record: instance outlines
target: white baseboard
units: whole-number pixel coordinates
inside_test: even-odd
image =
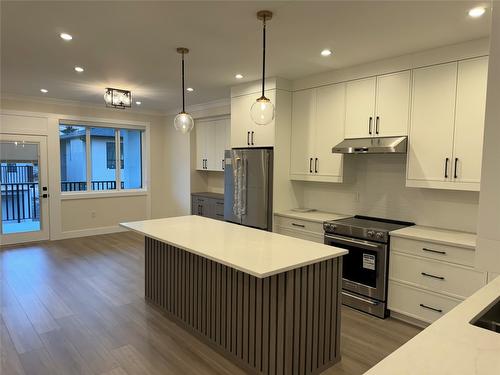
[[[111,226],[95,228],[67,231],[61,232],[51,238],[51,240],[58,240],[74,238],[90,236],[122,232],[128,230],[117,225],[115,226]]]

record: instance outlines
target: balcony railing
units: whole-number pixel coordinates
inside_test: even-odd
[[[29,183],[1,183],[2,207],[2,221],[15,221],[20,222],[21,220],[32,219],[39,219],[39,187],[38,183],[33,182]]]
[[[87,185],[86,181],[61,181],[61,192],[76,191],[87,191]],[[116,190],[116,181],[91,181],[91,191],[112,190]],[[121,188],[124,189],[124,183],[122,180],[121,184]]]

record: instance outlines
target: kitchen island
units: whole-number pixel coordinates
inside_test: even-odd
[[[160,307],[173,320],[249,372],[261,374],[317,374],[340,360],[340,320],[341,256],[347,254],[346,250],[198,216],[185,216],[172,218],[122,223],[124,227],[145,235],[145,298]]]

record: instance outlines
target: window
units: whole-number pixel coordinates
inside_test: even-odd
[[[106,150],[107,168],[110,169],[115,169],[116,167],[116,151],[115,142],[107,142],[106,145]],[[121,143],[120,150],[121,169],[125,168],[124,167],[123,148],[123,143]]]
[[[133,129],[120,129],[109,127],[101,127],[60,124],[61,177],[61,191],[94,191],[132,189],[139,189],[143,187],[142,178],[142,140],[143,130]],[[118,170],[116,161],[119,154],[120,163]]]

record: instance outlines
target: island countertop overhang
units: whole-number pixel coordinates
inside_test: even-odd
[[[315,263],[345,255],[349,252],[344,249],[321,244],[243,226],[202,217],[194,215],[186,216],[121,223],[121,226],[152,238],[249,274],[259,278],[263,278]]]

